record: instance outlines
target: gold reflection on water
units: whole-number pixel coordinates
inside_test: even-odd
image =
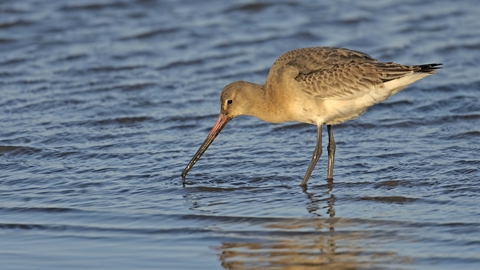
[[[386,265],[411,263],[411,259],[382,249],[382,244],[395,240],[387,236],[376,235],[374,231],[358,229],[364,225],[372,224],[359,224],[355,221],[335,217],[335,197],[332,191],[334,183],[329,183],[327,190],[322,198],[318,198],[313,194],[304,191],[310,201],[306,208],[311,214],[326,208],[327,217],[306,218],[302,219],[289,218],[278,221],[262,224],[263,229],[253,235],[241,235],[249,239],[242,242],[225,242],[218,248],[221,265],[227,269],[359,269],[383,269]]]

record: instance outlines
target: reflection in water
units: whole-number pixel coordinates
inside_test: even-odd
[[[329,181],[327,185],[327,191],[323,193],[323,197],[304,190],[310,200],[307,209],[310,213],[315,214],[316,218],[299,219],[295,218],[278,220],[271,222],[262,223],[263,228],[257,232],[251,232],[247,235],[238,232],[242,237],[242,241],[234,242],[225,242],[219,247],[221,264],[226,269],[308,269],[333,269],[378,268],[385,264],[410,263],[411,259],[399,256],[394,252],[386,252],[374,242],[385,242],[385,236],[377,236],[374,231],[366,230],[358,230],[358,224],[352,220],[335,218],[335,197],[333,193],[333,182]],[[317,210],[326,208],[328,217],[321,217]]]
[[[310,200],[311,202],[307,207],[308,212],[317,216],[323,216],[317,212],[320,208],[319,206],[319,202],[327,202],[327,206],[326,207],[328,216],[333,218],[335,215],[334,205],[336,200],[335,196],[332,191],[333,191],[333,179],[328,179],[327,182],[327,190],[325,193],[326,196],[323,198],[316,198],[315,194],[311,193],[308,192],[307,187],[308,186],[303,186],[303,191],[307,196]]]

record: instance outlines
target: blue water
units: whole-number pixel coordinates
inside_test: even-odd
[[[333,1],[314,4],[310,1],[163,1],[145,0],[77,1],[6,0],[0,2],[0,269],[480,269],[480,82],[477,71],[480,60],[480,7],[476,1]],[[299,186],[315,147],[316,127],[299,123],[269,124],[247,116],[232,120],[188,175],[186,188],[181,185],[181,173],[212,127],[219,112],[219,92],[228,83],[239,79],[263,84],[274,59],[290,49],[310,46],[338,46],[365,52],[382,61],[393,61],[405,64],[443,63],[445,68],[401,92],[352,121],[333,127],[337,145],[334,181],[326,181],[326,154],[321,158],[305,190]]]

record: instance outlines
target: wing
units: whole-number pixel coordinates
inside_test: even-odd
[[[331,68],[318,70],[306,74],[304,73],[300,73],[294,78],[299,84],[301,89],[307,94],[316,98],[326,98],[347,99],[359,97],[383,85],[382,76],[373,64],[367,63],[360,64],[352,62],[354,63],[350,63],[334,64]]]
[[[378,91],[388,93],[388,96],[397,92],[391,92],[394,87],[398,91],[422,77],[415,77],[415,79],[402,82],[399,79],[418,73],[422,73],[426,76],[435,73],[441,64],[434,64],[410,66],[398,64],[393,62],[351,62],[336,64],[328,69],[323,69],[306,73],[299,72],[294,78],[300,85],[302,90],[307,94],[313,97],[318,98],[350,99],[360,97],[373,91],[378,92]],[[286,66],[282,69],[290,69],[290,74],[294,74],[291,67]],[[391,84],[384,84],[391,81],[397,81],[397,83]]]
[[[434,74],[436,69],[441,68],[439,64],[432,64],[411,66],[398,64],[393,62],[380,62],[366,54],[359,52],[341,48],[319,47],[303,48],[290,51],[279,57],[274,63],[267,79],[267,83],[285,83],[282,85],[288,85],[288,80],[294,79],[300,86],[299,88],[308,95],[317,98],[325,98],[348,99],[359,97],[364,95],[375,89],[378,90],[384,88],[386,82],[397,80],[415,73],[421,73]],[[403,85],[392,84],[401,89],[414,81],[407,81],[410,83]],[[386,92],[392,89],[385,89]]]
[[[317,98],[338,97],[336,98],[347,97],[350,95],[361,94],[359,90],[363,88],[367,89],[370,85],[378,83],[378,79],[372,71],[372,64],[378,63],[378,61],[366,54],[359,52],[342,48],[320,47],[311,47],[292,50],[282,55],[274,62],[267,78],[267,84],[274,85],[288,85],[288,81],[294,79],[302,86],[300,88],[308,94]]]
[[[315,71],[329,69],[337,64],[353,62],[377,62],[377,60],[364,53],[341,48],[323,47],[313,47],[309,48],[300,48],[285,53],[278,58],[271,67],[270,74],[274,74],[278,70],[283,67],[288,65],[297,68],[301,74],[308,74]]]

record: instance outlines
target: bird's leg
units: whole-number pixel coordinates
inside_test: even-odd
[[[306,172],[302,182],[301,185],[305,187],[307,183],[310,176],[322,153],[322,126],[320,123],[317,127],[317,138],[315,150],[314,150],[311,162]]]
[[[333,179],[334,155],[335,157],[336,144],[334,138],[332,129],[331,125],[327,125],[328,134],[329,138],[328,151],[328,172],[327,179]]]

